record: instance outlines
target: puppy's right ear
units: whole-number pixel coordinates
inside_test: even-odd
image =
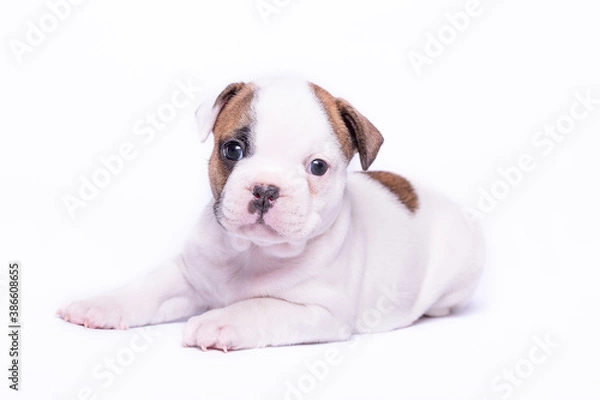
[[[205,142],[212,131],[219,115],[226,106],[228,102],[242,90],[246,85],[246,83],[241,82],[239,83],[233,83],[228,85],[217,97],[214,103],[207,98],[198,108],[195,113],[195,116],[200,134],[201,141]]]

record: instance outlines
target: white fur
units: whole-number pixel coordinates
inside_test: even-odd
[[[183,345],[207,348],[234,349],[342,340],[354,333],[385,331],[409,325],[423,315],[442,316],[467,302],[475,289],[481,272],[483,247],[480,229],[467,219],[459,207],[441,195],[416,186],[420,208],[413,214],[388,190],[362,173],[347,173],[345,161],[324,111],[305,81],[262,81],[252,108],[256,118],[254,155],[238,162],[222,192],[220,225],[215,216],[212,203],[208,205],[194,233],[180,255],[149,275],[115,292],[70,304],[58,313],[66,320],[91,327],[120,328],[164,322],[192,316],[184,330]],[[281,196],[264,216],[265,224],[255,224],[257,216],[248,212],[248,203],[252,198],[251,189],[256,183],[280,186]],[[323,177],[307,173],[308,164],[315,158],[325,159],[332,167]]]

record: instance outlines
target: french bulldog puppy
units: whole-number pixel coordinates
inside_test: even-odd
[[[372,164],[384,139],[378,130],[347,101],[337,98],[315,84],[296,79],[282,78],[229,85],[212,101],[200,107],[196,113],[203,142],[213,132],[215,145],[207,168],[213,197],[181,253],[154,271],[113,292],[71,303],[57,312],[66,321],[87,327],[121,329],[189,318],[184,329],[183,346],[226,350],[346,340],[354,333],[381,332],[408,326],[423,316],[444,316],[467,303],[477,286],[483,265],[483,244],[481,230],[458,206],[440,194],[412,184],[401,176],[388,172],[348,172],[347,165],[357,152],[364,171]]]

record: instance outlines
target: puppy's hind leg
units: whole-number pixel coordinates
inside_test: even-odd
[[[86,299],[73,302],[58,310],[57,315],[66,321],[91,328],[122,329],[171,321],[197,314],[205,310],[195,296],[193,289],[182,274],[183,260],[178,256],[175,260],[168,262],[146,275],[116,290]]]
[[[423,314],[429,317],[443,317],[449,315],[451,311],[449,307],[433,307],[435,308],[431,308],[427,311]]]
[[[442,296],[423,314],[430,317],[443,317],[448,315],[452,312],[465,306],[470,300],[477,286],[477,280],[471,283],[471,284],[461,288],[457,288]]]
[[[447,249],[443,254],[450,254],[457,253],[466,255],[464,259],[456,261],[450,264],[452,268],[445,268],[449,265],[444,261],[440,261],[440,266],[438,270],[447,271],[445,270],[453,271],[448,280],[449,282],[440,296],[427,310],[424,314],[431,317],[440,317],[445,316],[458,309],[462,308],[469,302],[477,288],[481,278],[484,259],[484,244],[483,235],[480,225],[469,222],[469,225],[464,225],[467,229],[461,234],[454,237],[463,237],[467,240],[455,242],[451,249]]]

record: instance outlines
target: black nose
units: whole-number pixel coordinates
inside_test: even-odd
[[[250,201],[248,209],[251,214],[258,212],[261,216],[265,213],[272,207],[274,202],[279,196],[279,187],[272,185],[265,185],[259,184],[255,185],[252,191],[254,198]]]

